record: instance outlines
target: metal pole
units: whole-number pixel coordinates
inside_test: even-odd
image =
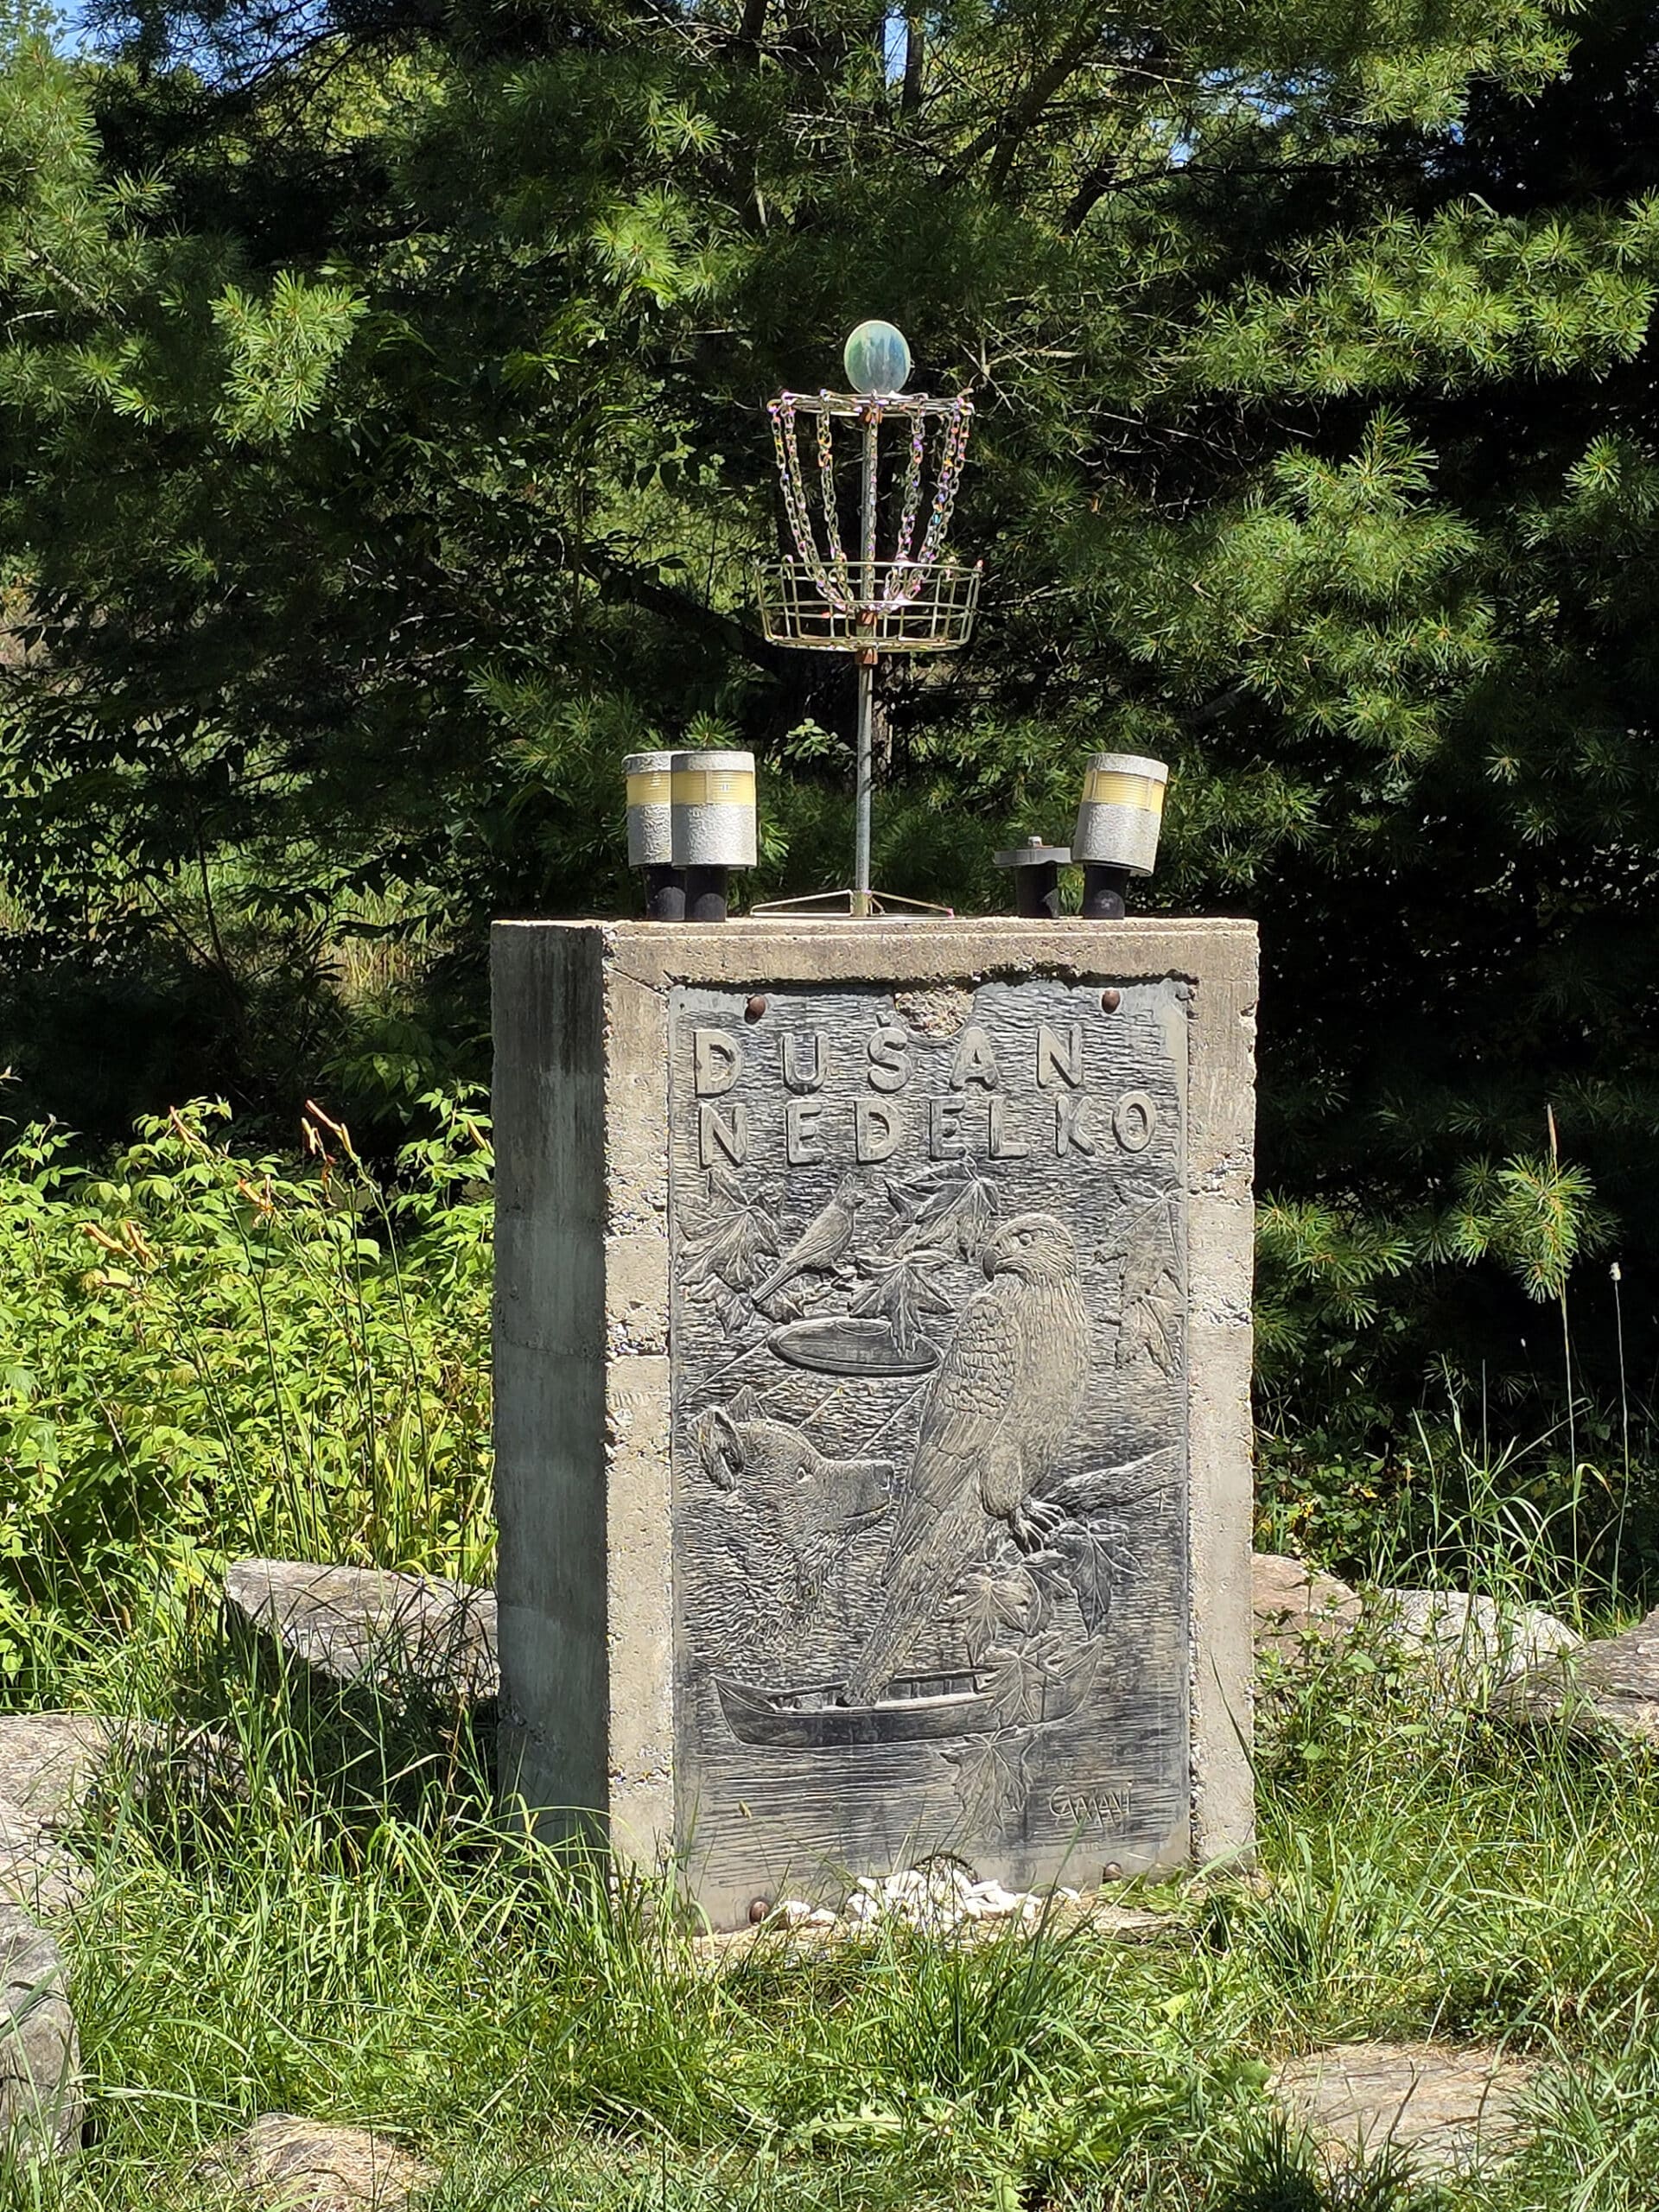
[[[852,911],[855,915],[868,916],[871,912],[873,764],[873,708],[874,656],[860,656],[857,666],[857,726],[855,803],[855,841]]]
[[[852,913],[867,918],[871,912],[871,824],[873,791],[873,709],[876,654],[872,648],[858,656],[855,791],[855,842]],[[864,426],[861,493],[861,599],[865,609],[873,609],[876,595],[875,552],[876,549],[879,427],[874,413],[868,411]]]

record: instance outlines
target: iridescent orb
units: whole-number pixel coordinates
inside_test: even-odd
[[[912,371],[912,356],[906,339],[893,325],[880,319],[861,322],[846,341],[843,356],[845,370],[855,391],[866,396],[893,394],[902,391]]]

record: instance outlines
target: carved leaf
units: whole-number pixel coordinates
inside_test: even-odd
[[[776,1221],[762,1209],[745,1203],[731,1212],[709,1215],[685,1237],[681,1280],[690,1294],[696,1295],[699,1287],[717,1281],[733,1291],[750,1288],[779,1250],[779,1231]]]
[[[1165,1376],[1173,1374],[1179,1362],[1182,1295],[1172,1216],[1166,1201],[1160,1196],[1141,1203],[1130,1216],[1123,1249],[1120,1325],[1116,1357],[1120,1368],[1148,1360]]]
[[[929,1341],[919,1318],[925,1313],[947,1314],[953,1311],[951,1302],[930,1278],[948,1255],[931,1247],[924,1247],[899,1256],[868,1255],[860,1263],[870,1278],[849,1304],[849,1315],[860,1318],[885,1314],[890,1324],[895,1349],[907,1356]]]
[[[1092,1638],[1106,1626],[1115,1598],[1117,1581],[1123,1563],[1120,1551],[1104,1533],[1085,1522],[1073,1522],[1060,1529],[1052,1540],[1052,1549],[1061,1559],[1065,1576],[1076,1595],[1084,1630]]]
[[[999,1202],[995,1185],[969,1165],[926,1170],[905,1185],[887,1183],[888,1196],[901,1216],[902,1226],[890,1249],[893,1256],[903,1256],[923,1246],[936,1246],[947,1255],[954,1251],[970,1262],[976,1260],[998,1216]]]
[[[717,1164],[709,1171],[709,1193],[711,1198],[717,1196],[725,1199],[728,1204],[741,1211],[746,1209],[749,1201],[741,1184],[729,1168]]]
[[[1009,1630],[1027,1634],[1036,1625],[1041,1611],[1041,1593],[1032,1578],[1022,1571],[1013,1574],[981,1572],[970,1575],[953,1608],[958,1618],[970,1660],[977,1666],[982,1656]]]
[[[1014,1731],[965,1739],[943,1754],[956,1771],[955,1787],[965,1827],[1007,1829],[1017,1827],[1023,1815],[1030,1785],[1025,1765],[1030,1739],[1021,1732]]]
[[[1041,1723],[1049,1691],[1062,1685],[1065,1678],[1065,1649],[1059,1638],[1052,1633],[1037,1640],[1015,1645],[993,1647],[986,1655],[994,1668],[987,1688],[997,1721],[1005,1727],[1032,1726]]]
[[[717,1278],[709,1287],[713,1308],[724,1331],[734,1340],[740,1339],[750,1322],[751,1313],[740,1294]]]

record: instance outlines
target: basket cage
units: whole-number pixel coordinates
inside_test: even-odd
[[[981,579],[980,568],[938,562],[921,570],[909,563],[881,563],[854,566],[867,597],[846,608],[828,600],[804,562],[789,560],[760,564],[756,589],[766,640],[801,650],[917,653],[950,651],[964,645],[972,629]]]

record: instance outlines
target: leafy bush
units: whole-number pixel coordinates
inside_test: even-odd
[[[64,1130],[32,1126],[0,1154],[0,1491],[7,1505],[0,1542],[0,1665],[16,1675],[41,1638],[199,1587],[240,1549],[485,1577],[490,1562],[487,1363],[492,1153],[487,1123],[466,1096],[427,1100],[432,1134],[407,1144],[384,1184],[363,1167],[344,1127],[308,1107],[304,1165],[238,1155],[212,1138],[227,1108],[202,1101],[140,1125],[138,1140],[102,1173],[73,1164]]]

